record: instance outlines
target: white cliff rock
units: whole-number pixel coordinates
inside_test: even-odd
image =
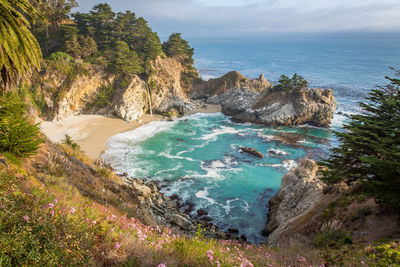
[[[322,199],[323,195],[323,189],[325,185],[317,176],[318,168],[317,164],[311,160],[307,159],[302,161],[300,165],[289,172],[282,178],[282,182],[278,192],[275,196],[272,197],[269,203],[269,212],[267,225],[263,232],[263,234],[267,236],[267,243],[271,245],[276,245],[282,237],[281,234],[291,227],[291,222],[300,216],[306,213]]]

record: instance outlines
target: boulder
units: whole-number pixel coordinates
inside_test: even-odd
[[[264,155],[260,152],[253,148],[240,147],[241,151],[245,152],[246,153],[250,154],[259,158],[264,158]]]
[[[171,221],[178,226],[185,230],[191,230],[195,228],[191,221],[184,217],[178,214],[173,214],[171,217]]]
[[[207,211],[203,209],[201,209],[197,210],[198,217],[199,216],[203,216],[208,215],[208,212]]]
[[[151,188],[145,185],[138,182],[139,181],[134,180],[131,185],[131,187],[135,194],[144,198],[149,199],[151,198],[152,192]]]

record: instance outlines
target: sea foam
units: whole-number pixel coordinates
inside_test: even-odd
[[[107,149],[102,156],[102,160],[106,162],[112,166],[117,173],[121,173],[126,172],[125,158],[132,144],[138,143],[147,139],[162,131],[164,131],[174,126],[176,122],[164,121],[154,121],[140,127],[132,131],[125,132],[112,136],[106,143]]]

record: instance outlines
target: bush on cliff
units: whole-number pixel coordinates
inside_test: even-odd
[[[19,97],[13,94],[8,94],[1,98],[0,99],[0,152],[7,152],[19,157],[26,157],[35,153],[42,141],[38,124],[34,124],[30,122],[26,114],[26,106],[19,98]]]
[[[277,85],[273,86],[273,90],[280,90],[290,92],[290,91],[299,90],[299,91],[307,88],[308,87],[308,83],[304,78],[304,77],[299,75],[296,73],[290,78],[283,74],[281,75]]]
[[[389,85],[372,90],[367,99],[366,103],[358,103],[363,110],[361,114],[353,116],[350,122],[344,126],[344,132],[336,132],[341,144],[339,147],[332,149],[332,154],[329,159],[325,160],[322,164],[327,165],[330,169],[324,173],[324,179],[329,183],[335,183],[343,181],[349,184],[355,181],[361,182],[363,186],[364,192],[374,197],[383,202],[391,203],[400,208],[400,90],[400,71],[395,71],[395,78],[386,77],[389,81]]]
[[[189,43],[186,40],[182,39],[181,34],[179,33],[172,33],[169,38],[168,41],[163,43],[162,47],[167,56],[178,58],[178,59],[182,64],[191,65],[193,64],[193,61],[194,49],[190,47]]]

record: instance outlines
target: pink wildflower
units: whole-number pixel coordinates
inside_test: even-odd
[[[217,259],[216,263],[217,267],[220,267],[220,263]]]
[[[51,210],[50,213],[53,218],[54,215],[54,210]]]
[[[156,267],[167,267],[166,262],[162,263],[161,263]]]
[[[213,264],[213,251],[212,250],[208,250],[206,253],[207,257],[208,257],[211,264]]]
[[[53,203],[49,203],[48,205],[50,208],[54,208],[54,204]]]
[[[270,259],[271,255],[267,253],[265,254],[265,258]]]
[[[114,228],[113,228],[109,231],[114,232]]]
[[[58,204],[56,203],[58,203],[58,200],[56,199],[54,199],[54,203]]]
[[[363,265],[365,265],[365,262],[363,261],[359,262]]]
[[[118,242],[115,244],[115,248],[118,249],[120,248],[120,244]]]
[[[29,217],[30,216],[26,215],[22,217],[24,218],[23,219],[27,222],[29,221]]]
[[[73,214],[76,212],[76,209],[72,207],[70,210],[70,213]]]

